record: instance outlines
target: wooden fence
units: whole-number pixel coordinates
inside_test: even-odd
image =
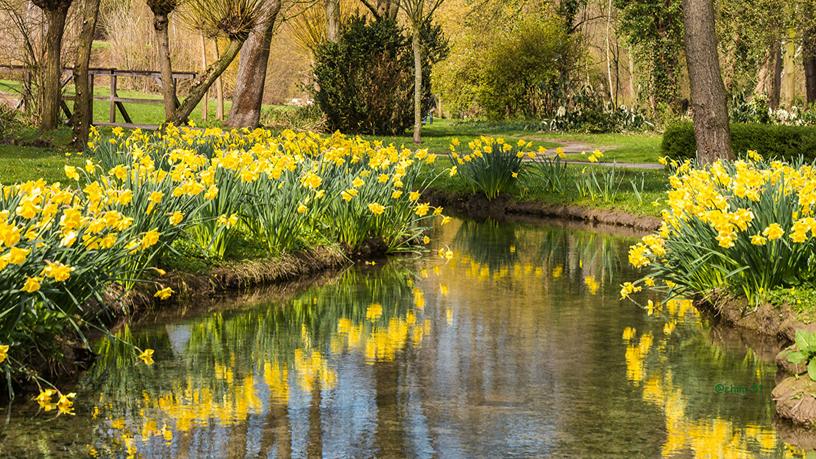
[[[135,123],[126,108],[125,104],[144,104],[163,105],[162,99],[120,97],[117,88],[118,77],[131,77],[152,78],[161,83],[161,73],[157,71],[125,70],[113,68],[89,68],[89,93],[93,95],[93,100],[104,100],[109,102],[108,121],[92,121],[95,126],[117,126],[129,128],[156,129],[157,125]],[[21,65],[0,65],[0,71],[5,70],[13,74],[22,75],[23,89],[20,100],[16,108],[24,108],[30,99],[31,77],[31,72],[29,68]],[[108,78],[110,86],[110,93],[106,96],[94,96],[95,81],[99,77]],[[71,110],[66,101],[76,99],[71,95],[62,96],[60,103],[68,123],[72,116]],[[196,72],[173,72],[173,77],[176,81],[196,78]],[[69,74],[61,79],[61,88],[67,86],[73,79],[73,68],[65,67],[63,72]],[[117,121],[117,113],[122,115],[123,122]]]

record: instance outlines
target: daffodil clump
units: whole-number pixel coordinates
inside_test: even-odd
[[[110,302],[105,296],[106,290],[115,283],[124,291],[133,287],[138,280],[155,276],[153,265],[158,255],[187,230],[201,206],[201,197],[205,192],[200,166],[183,158],[169,158],[159,165],[147,154],[135,152],[130,163],[108,168],[89,158],[82,167],[65,166],[66,183],[49,184],[40,180],[11,185],[0,185],[0,304],[4,305],[0,319],[0,343],[9,347],[0,361],[0,368],[10,379],[27,378],[39,385],[46,382],[39,377],[39,370],[60,365],[62,357],[55,336],[71,347],[85,345],[83,332],[90,327],[100,328]],[[171,292],[165,288],[156,294],[165,299]],[[48,355],[46,362],[36,356]]]
[[[428,243],[426,232],[436,218],[444,225],[449,219],[419,198],[424,185],[419,179],[421,167],[434,162],[435,156],[423,150],[413,151],[336,134],[331,136],[287,131],[277,136],[263,129],[235,131],[180,129],[170,126],[160,133],[114,131],[113,137],[104,138],[94,131],[81,167],[65,166],[66,182],[49,184],[41,180],[12,185],[0,185],[0,305],[0,367],[12,380],[22,376],[44,384],[30,362],[34,355],[54,355],[52,364],[60,364],[58,352],[42,351],[54,347],[54,336],[71,336],[82,346],[87,328],[104,329],[101,319],[111,302],[104,295],[113,284],[123,293],[147,279],[161,278],[163,271],[154,267],[163,253],[180,244],[211,257],[222,257],[235,241],[252,240],[273,256],[320,244],[341,244],[352,252],[370,244],[386,252],[412,250]],[[149,281],[156,285],[153,296],[162,302],[176,292],[157,281]],[[152,349],[138,355],[145,364],[152,364]],[[58,391],[41,396],[49,407]]]
[[[451,144],[449,154],[454,167],[450,171],[451,175],[459,174],[471,187],[473,191],[483,193],[489,201],[513,189],[522,170],[524,158],[533,159],[537,157],[536,153],[530,150],[533,146],[532,142],[521,140],[516,144],[507,143],[504,139],[483,136],[468,143],[469,153],[459,153],[460,142],[455,138]]]
[[[169,127],[164,133],[148,135],[138,131],[103,141],[97,138],[91,144],[93,156],[99,158],[110,168],[131,166],[147,157],[158,165],[182,159],[200,176],[189,185],[201,188],[200,209],[189,232],[196,246],[212,257],[223,257],[231,245],[248,237],[259,242],[272,254],[295,251],[318,243],[339,243],[354,252],[373,241],[390,253],[418,246],[433,217],[441,218],[442,208],[433,208],[419,199],[425,185],[418,178],[423,167],[433,163],[437,157],[424,150],[415,151],[337,134],[329,136],[288,131],[275,135],[266,129],[236,131],[179,129]]]
[[[623,285],[622,296],[636,292],[640,283],[653,286],[658,279],[675,294],[691,294],[725,288],[744,295],[753,300],[761,300],[773,288],[809,283],[814,280],[816,247],[813,236],[816,231],[816,167],[810,164],[794,165],[780,161],[766,161],[757,152],[749,151],[747,159],[733,162],[720,161],[706,167],[693,167],[689,162],[674,164],[675,172],[670,178],[670,189],[667,194],[668,209],[664,210],[660,232],[645,237],[629,250],[629,262],[648,273],[642,281]]]

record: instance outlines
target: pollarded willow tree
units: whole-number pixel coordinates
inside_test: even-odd
[[[90,126],[92,122],[93,110],[93,94],[91,94],[89,70],[93,42],[100,9],[101,0],[83,0],[80,16],[82,21],[73,75],[76,93],[72,123],[73,133],[73,144],[78,148],[84,148],[88,140]]]
[[[220,57],[201,74],[194,79],[188,94],[169,120],[175,124],[186,123],[190,115],[212,85],[235,59],[252,32],[264,22],[270,20],[268,9],[271,3],[266,0],[186,0],[183,7],[180,11],[185,20],[190,24],[212,38],[223,36],[229,40],[228,46]]]
[[[423,58],[422,54],[423,50],[422,32],[423,28],[431,25],[434,13],[445,0],[401,0],[398,6],[405,14],[411,27],[412,35],[412,46],[414,58],[414,120],[413,141],[417,144],[421,143],[422,118],[423,99],[422,101],[423,87]]]
[[[41,9],[45,18],[46,28],[44,38],[44,46],[41,72],[42,90],[40,113],[40,128],[49,130],[56,128],[59,120],[59,113],[61,97],[61,85],[62,65],[61,58],[62,44],[68,13],[73,0],[31,0],[35,5]]]
[[[282,4],[282,0],[267,0],[262,20],[255,27],[244,45],[240,54],[238,71],[232,106],[227,125],[231,127],[254,127],[259,124],[270,51],[271,42]]]
[[[175,81],[173,77],[172,64],[169,39],[169,26],[170,14],[174,12],[179,4],[179,0],[146,0],[154,16],[153,24],[159,47],[159,56],[165,115],[165,119],[171,119],[176,110],[176,88]]]

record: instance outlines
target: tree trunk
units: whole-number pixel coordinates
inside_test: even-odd
[[[690,85],[698,161],[703,165],[721,159],[733,159],[734,155],[731,148],[729,123],[726,96],[720,70],[715,29],[715,14],[712,0],[682,0],[685,30],[685,45]]]
[[[414,24],[412,38],[412,45],[414,57],[415,82],[414,93],[414,125],[413,140],[415,144],[421,144],[422,116],[422,92],[423,86],[421,37],[419,28],[421,24]]]
[[[612,68],[610,54],[610,32],[612,16],[612,0],[609,0],[608,5],[607,13],[605,45],[606,45],[605,54],[607,70],[608,86],[609,90],[610,100],[615,108],[617,106],[617,102],[615,90],[613,85]]]
[[[325,6],[327,18],[327,39],[332,42],[336,42],[339,34],[340,12],[340,0],[325,0]]]
[[[796,31],[793,27],[787,30],[787,37],[784,44],[783,63],[781,97],[783,105],[788,108],[792,107],[796,94],[796,80],[795,76],[796,70]]]
[[[771,72],[768,91],[769,105],[774,110],[778,109],[781,101],[782,74],[783,68],[783,61],[781,51],[781,40],[776,40],[772,43],[771,50],[771,65],[769,68]]]
[[[81,14],[82,22],[74,71],[74,79],[76,96],[74,105],[73,128],[73,143],[76,148],[84,148],[88,140],[90,126],[93,120],[93,97],[89,72],[90,60],[94,35],[99,12],[100,0],[85,0]]]
[[[281,7],[281,2],[277,0],[270,4],[270,13],[266,20],[250,35],[240,54],[238,71],[229,119],[226,124],[231,127],[255,127],[259,125],[271,43],[276,19]]]
[[[758,73],[757,80],[757,84],[754,90],[755,94],[767,95],[769,107],[775,110],[779,107],[781,92],[781,75],[782,71],[781,48],[781,43],[778,38],[774,38],[771,42],[768,48],[768,54],[763,65]]]
[[[803,62],[805,71],[806,83],[806,99],[808,104],[816,103],[816,28],[809,27],[804,31],[803,42]]]
[[[173,75],[168,32],[169,18],[167,14],[154,14],[154,28],[156,32],[159,48],[159,55],[165,115],[165,120],[170,120],[176,111],[176,87]]]
[[[43,8],[46,25],[46,30],[44,48],[42,85],[42,99],[40,117],[40,127],[44,130],[54,129],[58,126],[61,97],[61,77],[62,73],[61,52],[62,43],[67,15],[71,2],[63,1],[51,8]]]
[[[198,76],[193,82],[189,94],[175,111],[170,120],[173,124],[180,125],[186,123],[190,115],[205,94],[214,83],[228,67],[236,57],[242,46],[245,40],[241,40],[231,39],[228,46],[225,51],[216,62],[211,65],[204,74]]]
[[[631,99],[631,103],[632,107],[638,106],[638,99],[639,99],[637,91],[635,70],[634,61],[634,52],[631,46],[627,48],[627,55],[629,75],[629,91]]]

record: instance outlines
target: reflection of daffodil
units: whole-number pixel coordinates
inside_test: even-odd
[[[74,393],[64,394],[60,394],[57,404],[58,409],[60,414],[74,415],[73,408],[73,400],[77,395]]]
[[[141,360],[148,366],[153,365],[154,361],[153,358],[154,350],[152,349],[146,349],[137,357]]]
[[[366,313],[366,319],[372,321],[376,321],[381,317],[383,313],[383,307],[379,304],[375,303],[367,307]]]

